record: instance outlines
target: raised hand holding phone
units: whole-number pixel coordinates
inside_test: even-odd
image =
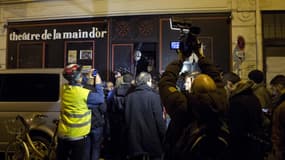
[[[97,76],[97,70],[95,68],[92,73],[92,76],[95,77]]]
[[[94,85],[99,84],[103,83],[102,82],[101,78],[97,70],[95,69],[93,69],[91,73],[92,73],[92,75],[94,78]]]

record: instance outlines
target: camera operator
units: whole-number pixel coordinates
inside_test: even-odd
[[[91,110],[91,116],[92,114],[91,121],[91,129],[89,134],[91,143],[90,158],[93,160],[99,160],[100,156],[101,148],[102,143],[104,139],[104,135],[103,135],[105,123],[105,116],[107,109],[106,103],[104,102],[98,102],[98,99],[104,99],[103,85],[102,82],[101,76],[98,74],[96,69],[92,69],[86,74],[85,79],[86,77],[86,84],[82,87],[88,89],[94,93],[97,93],[96,97],[92,97],[92,101],[87,101],[88,108]]]
[[[95,92],[85,88],[84,89],[82,85],[83,75],[82,70],[82,66],[75,64],[68,64],[64,69],[62,75],[69,82],[62,85],[61,98],[62,96],[61,105],[61,109],[59,117],[58,132],[58,141],[56,151],[57,155],[57,160],[75,160],[82,159],[86,160],[90,159],[90,143],[91,143],[89,135],[91,126],[91,111],[89,108],[92,104],[92,107],[99,104],[104,103],[104,97],[103,90],[102,86],[96,86],[97,91]],[[95,81],[101,83],[101,79],[98,75]]]
[[[197,153],[194,153],[195,144],[193,144],[193,138],[191,135],[195,129],[199,129],[199,127],[205,124],[209,126],[212,124],[216,125],[221,118],[224,118],[224,114],[227,110],[227,106],[226,92],[224,88],[223,82],[219,72],[215,65],[211,63],[202,55],[201,48],[195,36],[194,37],[190,31],[187,36],[180,44],[178,52],[178,59],[172,62],[168,65],[159,82],[159,89],[161,98],[167,112],[170,116],[171,120],[166,135],[164,145],[164,160],[174,160],[172,159],[180,160],[189,159],[193,160],[209,158],[207,154],[211,154],[212,158],[217,158],[217,155],[212,154],[219,154],[217,150],[220,146],[207,145],[211,147]],[[194,52],[198,58],[198,65],[202,73],[195,78],[190,91],[185,94],[176,89],[176,83],[179,76],[180,72],[183,67],[183,62],[189,59],[189,57]]]

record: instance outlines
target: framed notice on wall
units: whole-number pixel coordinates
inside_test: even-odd
[[[77,63],[77,50],[68,50],[67,55],[68,53],[67,57],[68,55],[67,59],[67,63],[71,64],[72,63]]]
[[[80,50],[80,60],[92,60],[92,52],[94,51],[90,50]]]
[[[65,65],[69,64],[74,63],[84,66],[88,66],[92,68],[94,67],[94,63],[95,59],[94,54],[95,56],[95,42],[93,41],[66,41],[65,44]]]
[[[213,37],[200,36],[197,38],[201,41],[202,47],[204,54],[207,58],[213,62],[214,61],[213,52]]]

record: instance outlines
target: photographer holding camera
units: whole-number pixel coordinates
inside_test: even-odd
[[[171,120],[166,135],[164,143],[164,160],[180,160],[189,159],[193,160],[216,159],[223,159],[224,155],[220,154],[225,151],[227,144],[228,131],[224,120],[228,105],[226,97],[226,93],[220,73],[216,66],[208,61],[203,55],[201,51],[201,46],[198,41],[196,35],[198,35],[191,32],[191,27],[189,32],[183,35],[182,39],[179,45],[178,54],[178,59],[172,62],[168,65],[159,82],[159,89],[161,98],[167,112],[170,116]],[[201,74],[197,75],[193,82],[192,86],[189,92],[183,93],[177,89],[176,84],[180,74],[184,69],[185,62],[189,62],[190,56],[197,56],[199,66]]]
[[[61,96],[61,109],[59,117],[58,132],[58,141],[56,155],[58,160],[77,160],[81,159],[86,160],[90,159],[90,143],[91,143],[89,134],[91,127],[91,112],[90,108],[97,105],[104,103],[104,97],[103,90],[102,86],[96,86],[96,92],[92,90],[92,91],[83,87],[82,82],[83,79],[82,66],[75,64],[68,64],[63,70],[62,76],[69,82],[62,85]],[[95,79],[96,83],[101,83],[101,78],[97,75]]]
[[[106,103],[104,102],[99,103],[97,99],[99,98],[103,98],[104,100],[103,86],[101,77],[97,71],[96,69],[92,69],[87,73],[86,78],[86,83],[83,87],[95,93],[97,93],[97,97],[92,98],[93,102],[87,101],[88,106],[91,111],[92,115],[91,120],[91,126],[90,135],[89,133],[91,143],[90,152],[90,159],[95,160],[99,160],[100,157],[101,147],[104,138],[103,134],[105,123],[105,116],[107,109]]]

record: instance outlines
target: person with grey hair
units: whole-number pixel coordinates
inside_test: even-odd
[[[151,88],[151,79],[152,81],[150,73],[145,72],[141,72],[136,78],[136,85],[139,85],[137,86],[146,84],[149,85]]]
[[[127,154],[129,159],[136,160],[141,160],[145,159],[154,160],[160,160],[163,152],[162,145],[163,140],[166,129],[166,125],[163,118],[163,108],[160,99],[159,95],[152,89],[152,78],[150,74],[146,72],[141,72],[136,78],[136,85],[133,91],[126,96],[125,103],[125,120],[126,124],[127,148]]]

